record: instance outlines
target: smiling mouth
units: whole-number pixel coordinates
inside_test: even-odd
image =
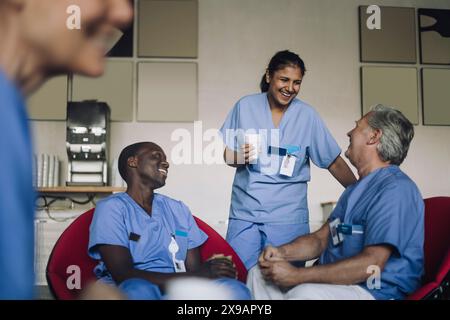
[[[162,169],[158,169],[158,170],[163,176],[167,177],[168,172],[166,170]]]
[[[289,98],[293,95],[282,91],[279,92],[283,95],[281,96],[283,96],[287,98]]]

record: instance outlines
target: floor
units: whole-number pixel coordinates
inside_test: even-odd
[[[49,287],[47,286],[37,285],[39,286],[35,286],[36,294],[36,299],[39,300],[54,300],[54,298],[50,291]]]

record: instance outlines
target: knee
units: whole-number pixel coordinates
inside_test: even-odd
[[[158,286],[148,281],[143,279],[134,278],[123,281],[119,286],[119,289],[127,296],[129,300],[160,300],[162,296],[160,290]]]
[[[250,291],[246,285],[240,281],[235,279],[227,278],[221,278],[215,280],[216,283],[226,288],[230,291],[232,299],[235,300],[251,300],[251,295]]]

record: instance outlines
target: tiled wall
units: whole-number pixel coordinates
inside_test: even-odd
[[[111,121],[131,122],[135,119],[144,122],[152,121],[171,122],[191,122],[198,119],[198,92],[197,67],[198,47],[198,0],[162,0],[135,0],[135,17],[132,29],[126,31],[120,42],[112,49],[113,55],[109,58],[104,75],[95,79],[79,76],[70,77],[62,76],[49,81],[29,99],[29,115],[31,120],[57,120],[64,121],[66,117],[66,101],[97,100],[107,102],[111,109]],[[135,41],[125,41],[131,36]]]

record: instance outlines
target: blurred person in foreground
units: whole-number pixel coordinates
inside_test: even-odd
[[[89,76],[99,76],[103,73],[108,42],[115,34],[115,30],[126,26],[131,22],[133,14],[130,0],[0,0],[0,127],[2,131],[0,135],[0,203],[0,299],[32,299],[34,281],[33,266],[34,244],[34,191],[32,185],[32,148],[25,99],[49,78],[55,75],[73,73]],[[81,29],[72,29],[67,28],[67,21],[72,17],[67,8],[74,5],[80,8]]]

